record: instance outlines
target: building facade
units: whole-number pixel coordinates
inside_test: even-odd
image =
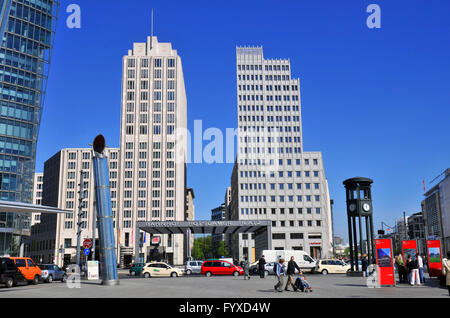
[[[43,182],[43,173],[35,173],[34,176],[33,197],[33,202],[31,203],[38,205],[42,205]],[[31,217],[31,226],[36,225],[34,224],[40,223],[40,218],[41,214],[39,213],[33,213]]]
[[[237,47],[236,54],[238,137],[237,156],[231,179],[231,193],[232,219],[239,220],[268,219],[272,221],[272,245],[274,249],[291,249],[304,250],[316,258],[331,256],[332,250],[332,231],[330,197],[321,152],[305,152],[303,148],[300,94],[300,80],[292,78],[290,61],[286,59],[264,59],[262,47]],[[248,254],[250,260],[256,260],[261,255],[254,255],[254,240],[245,238],[246,234],[234,235],[232,243],[233,258],[241,258]]]
[[[33,196],[33,179],[35,167],[36,146],[44,101],[47,79],[59,5],[59,1],[45,0],[28,1],[20,0],[5,1],[1,1],[1,29],[2,33],[0,53],[0,199],[5,200],[31,203]],[[24,236],[30,236],[31,217],[12,213],[0,213],[0,255],[18,256],[24,243]]]
[[[227,212],[225,203],[222,203],[221,205],[211,210],[211,221],[220,221],[227,220]],[[217,248],[220,242],[223,241],[225,242],[225,234],[212,234],[211,237],[211,241],[212,249],[214,252]]]
[[[432,239],[441,240],[441,244],[444,255],[450,250],[450,168],[443,173],[444,177],[440,182],[424,194],[425,198],[422,202],[422,210],[425,226],[425,235],[427,239]]]
[[[185,201],[186,189],[186,150],[187,104],[181,59],[170,43],[162,43],[154,36],[148,38],[146,43],[134,43],[133,47],[123,59],[120,153],[120,200],[118,204],[119,218],[122,229],[119,234],[121,241],[127,243],[120,247],[120,256],[129,258],[135,255],[133,239],[136,221],[184,221],[186,217],[186,205]],[[176,265],[184,263],[184,235],[161,235],[161,243],[158,249],[165,257],[168,262]],[[146,261],[152,248],[146,233],[141,233],[142,244],[139,253],[140,259]],[[132,240],[127,240],[127,235]]]
[[[96,217],[94,180],[92,162],[92,150],[85,148],[67,148],[60,151],[44,163],[42,204],[45,205],[73,211],[73,214],[41,214],[41,222],[34,225],[31,230],[31,244],[28,248],[30,256],[37,262],[54,263],[60,266],[67,263],[75,263],[78,225],[80,222],[81,234],[81,243],[86,239],[98,238],[97,227],[94,236],[94,215]],[[118,240],[118,234],[120,230],[117,211],[118,201],[119,148],[107,148],[106,153],[108,158],[110,178],[111,196],[111,202],[116,241],[116,252],[119,251],[119,246],[125,242]],[[80,201],[81,170],[84,174],[83,183],[83,200]],[[96,244],[97,250],[100,245]]]

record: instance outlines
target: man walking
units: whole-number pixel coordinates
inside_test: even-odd
[[[250,279],[249,268],[249,263],[247,257],[243,257],[245,258],[243,259],[241,267],[243,268],[244,272],[244,280]]]
[[[283,292],[283,282],[284,284],[283,278],[285,275],[285,269],[284,260],[282,257],[279,261],[279,263],[276,263],[275,268],[275,274],[278,282],[277,283],[274,287],[276,291],[281,292]]]
[[[297,269],[299,272],[300,274],[301,270],[297,264],[294,260],[294,256],[291,256],[290,260],[288,263],[287,269],[287,273],[288,277],[287,282],[285,287],[285,291],[289,291],[288,287],[291,285],[293,289],[293,291],[296,291],[297,289],[294,284],[293,281],[293,277],[295,273],[295,269]]]
[[[362,270],[365,274],[366,277],[368,277],[368,264],[369,266],[368,258],[366,254],[364,254],[364,256],[361,262],[362,266]]]
[[[265,263],[266,265],[265,257],[266,256],[262,255],[258,262],[258,269],[260,277],[261,278],[265,278]]]

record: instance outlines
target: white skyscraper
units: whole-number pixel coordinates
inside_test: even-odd
[[[133,47],[123,59],[120,159],[120,202],[118,206],[120,227],[120,258],[129,259],[134,253],[135,225],[137,221],[185,221],[186,175],[185,159],[186,139],[179,132],[187,128],[187,104],[181,59],[170,43],[160,43],[155,36],[147,38],[147,43],[134,43]],[[158,252],[165,252],[169,262],[173,264],[183,264],[183,235],[161,235],[161,243]],[[151,252],[150,235],[142,233],[143,245],[139,254],[145,261]]]
[[[300,95],[300,79],[292,79],[290,61],[285,59],[264,59],[262,47],[237,47],[236,55],[238,131],[238,152],[232,176],[232,220],[250,220],[267,219],[272,220],[272,245],[274,249],[291,249],[304,250],[315,258],[331,256],[332,244],[331,212],[329,192],[321,152],[305,152],[303,148]],[[254,255],[254,241],[245,234],[234,235],[232,242],[233,257],[241,259],[245,254],[252,260],[258,259],[261,255]]]

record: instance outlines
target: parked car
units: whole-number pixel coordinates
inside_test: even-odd
[[[168,264],[164,262],[153,262],[145,264],[145,265],[143,269],[142,274],[145,278],[156,277],[176,277],[181,276],[183,275],[183,271],[177,268],[175,268]]]
[[[9,259],[11,258],[2,257],[1,259],[0,257],[0,284],[5,284],[6,287],[9,288],[16,285],[20,281],[25,281],[25,279],[21,273],[18,269],[13,260]]]
[[[142,273],[143,269],[145,265],[145,263],[133,263],[129,271],[129,274],[132,276],[140,276]]]
[[[196,260],[192,260],[187,262],[185,267],[185,271],[187,275],[195,274],[199,274],[201,273],[201,269],[203,262],[203,261]]]
[[[34,262],[31,258],[25,257],[11,257],[10,259],[14,261],[18,269],[24,277],[27,282],[37,285],[39,281],[41,276],[41,270]]]
[[[316,271],[321,273],[324,275],[326,275],[330,273],[348,273],[346,272],[350,270],[350,265],[347,264],[340,260],[336,260],[327,259],[323,260],[319,260],[317,263],[316,267]]]
[[[64,283],[67,279],[67,275],[65,271],[60,268],[56,265],[52,264],[41,264],[37,266],[41,269],[41,278],[44,282],[49,283],[53,282],[54,280],[58,280]]]
[[[361,271],[362,271],[362,265],[361,260],[358,260],[358,269],[356,270]],[[351,266],[351,262],[349,258],[347,261],[345,261],[346,264],[350,266]]]
[[[201,273],[201,274],[206,276],[209,277],[213,275],[232,275],[236,276],[243,275],[244,272],[242,268],[231,263],[227,261],[221,260],[207,260],[202,264]]]

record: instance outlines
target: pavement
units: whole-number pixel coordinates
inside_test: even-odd
[[[269,276],[263,279],[253,275],[250,280],[246,280],[242,277],[224,276],[205,277],[196,275],[172,278],[151,278],[131,277],[127,275],[127,271],[119,271],[119,286],[102,286],[99,281],[91,281],[81,280],[78,288],[69,288],[67,284],[59,282],[48,283],[41,283],[36,286],[24,284],[8,289],[0,286],[0,298],[92,298],[107,297],[130,298],[266,298],[376,298],[449,298],[447,289],[440,288],[437,279],[429,279],[425,285],[421,286],[398,285],[394,287],[368,288],[366,284],[366,279],[361,277],[350,277],[340,274],[330,274],[325,276],[320,274],[305,274],[314,292],[309,293],[288,291],[276,292],[273,287],[276,282],[275,276]]]

